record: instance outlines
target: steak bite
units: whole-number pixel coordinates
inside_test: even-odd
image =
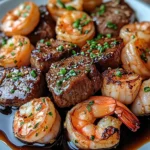
[[[68,57],[79,52],[79,47],[76,45],[69,42],[67,42],[59,40],[49,39],[51,40],[47,40],[41,39],[37,44],[36,49],[32,51],[31,56],[31,60],[30,58],[31,64],[32,66],[39,69],[44,72],[48,72],[49,68],[53,62],[55,62]]]
[[[95,8],[95,9],[91,15],[93,19],[94,23],[95,21],[97,31],[102,34],[106,34],[110,33],[114,35],[112,36],[118,36],[121,28],[125,25],[130,23],[134,21],[135,17],[133,10],[122,0],[113,0],[113,1],[101,4],[100,7]]]
[[[28,35],[28,37],[30,40],[32,44],[36,45],[36,44],[40,39],[49,38],[54,38],[56,34],[55,31],[55,27],[56,23],[55,22],[52,18],[46,6],[41,6],[39,7],[40,13],[40,21],[39,23],[33,32]]]
[[[44,89],[45,82],[43,76],[40,71],[33,68],[25,67],[23,67],[19,69],[15,68],[11,68],[3,69],[5,68],[0,68],[0,105],[9,106],[20,106],[25,103],[33,99],[33,98],[37,98],[41,96],[42,96]]]
[[[121,63],[121,59],[120,54],[121,56],[121,50],[122,50],[124,46],[123,41],[121,38],[103,38],[101,39],[95,39],[87,41],[87,44],[83,46],[81,50],[81,54],[87,56],[91,58],[96,65],[99,71],[103,71],[107,69],[109,68],[107,67],[115,68],[119,67],[119,66]]]
[[[66,59],[52,64],[49,71],[46,75],[46,79],[47,81],[48,87],[53,96],[55,103],[60,107],[70,107],[68,106],[74,105],[86,99],[97,92],[101,87],[101,78],[100,74],[93,63],[92,62],[90,58],[83,56],[73,56],[71,57]]]

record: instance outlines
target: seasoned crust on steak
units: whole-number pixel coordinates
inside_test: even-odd
[[[56,23],[55,22],[52,18],[46,6],[41,6],[39,7],[40,13],[40,21],[39,23],[32,33],[29,34],[28,37],[30,40],[32,44],[36,45],[36,44],[40,39],[49,38],[54,38],[56,34],[55,31],[55,27]]]
[[[92,64],[92,60],[90,58],[83,56],[73,56],[71,57],[66,59],[52,64],[49,71],[46,75],[46,79],[47,81],[48,87],[53,96],[55,103],[60,107],[68,107],[72,105],[74,105],[84,100],[85,100],[99,90],[101,86],[101,77],[94,64]]]
[[[59,40],[49,39],[51,40],[47,40],[41,39],[37,44],[36,49],[32,51],[31,56],[31,60],[30,58],[31,64],[32,66],[39,69],[44,72],[48,72],[49,68],[52,63],[68,57],[79,52],[79,47],[76,45],[69,42],[67,42]]]
[[[121,28],[125,25],[130,23],[134,21],[135,17],[133,10],[124,2],[122,0],[120,1],[113,1],[101,4],[101,6],[96,8],[95,9],[92,14],[91,13],[94,23],[95,21],[97,31],[102,34],[106,34],[110,33],[114,35],[112,36],[118,36]]]
[[[81,54],[87,56],[91,58],[96,65],[99,71],[103,71],[107,69],[109,68],[107,67],[115,68],[119,67],[120,63],[121,65],[121,57],[120,59],[121,52],[122,48],[123,50],[124,45],[123,40],[120,38],[102,38],[104,39],[96,40],[92,40],[88,41],[86,45],[83,46],[81,50]]]
[[[44,78],[40,71],[35,69],[36,68],[23,67],[19,69],[15,68],[0,68],[0,104],[6,106],[20,106],[25,103],[33,99],[33,98],[37,98],[43,95],[44,87],[45,83]]]

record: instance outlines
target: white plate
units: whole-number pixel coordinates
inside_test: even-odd
[[[147,5],[139,0],[126,0],[127,3],[133,8],[136,13],[137,19],[140,21],[150,21],[150,5]],[[2,0],[4,1],[0,1],[0,21],[5,14],[7,12],[18,5],[19,4],[25,1],[28,1],[26,0]],[[0,150],[11,150],[5,143],[0,140]],[[32,1],[39,5],[43,5],[47,3],[47,0],[29,0]],[[150,150],[150,142],[142,146],[139,150]]]

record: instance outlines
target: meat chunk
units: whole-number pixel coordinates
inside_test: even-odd
[[[6,106],[20,106],[25,103],[33,99],[33,98],[37,98],[41,96],[42,96],[44,88],[43,85],[44,87],[45,82],[43,76],[40,71],[33,68],[25,67],[23,67],[19,69],[15,68],[7,68],[9,69],[0,68],[0,104]]]
[[[71,57],[66,59],[52,64],[49,71],[46,75],[46,79],[47,81],[48,87],[53,96],[55,103],[60,107],[68,107],[72,105],[74,105],[84,100],[85,100],[99,90],[101,86],[101,78],[100,74],[96,68],[94,64],[91,63],[91,59],[87,57],[83,56],[73,56]]]
[[[114,35],[112,36],[118,36],[121,28],[125,25],[133,21],[134,21],[135,16],[133,11],[126,3],[121,0],[122,1],[113,0],[113,1],[101,4],[101,6],[95,9],[92,14],[91,13],[94,23],[95,21],[96,27],[98,32],[102,34],[106,34],[110,33]]]
[[[121,63],[121,59],[120,54],[121,56],[121,50],[122,50],[124,46],[123,41],[121,38],[104,38],[97,40],[95,39],[88,41],[87,44],[83,46],[81,50],[81,54],[89,57],[93,59],[93,61],[96,65],[98,69],[100,72],[105,70],[109,68],[108,67],[114,68],[119,67],[119,66]]]
[[[64,58],[66,58],[72,55],[72,54],[76,54],[79,50],[79,47],[77,45],[67,42],[59,40],[49,39],[51,40],[45,40],[41,39],[37,44],[36,49],[32,51],[31,56],[31,64],[32,66],[37,68],[44,72],[48,72],[49,68],[53,62],[59,61],[60,60]]]
[[[46,6],[41,6],[39,7],[40,11],[40,21],[38,25],[32,33],[28,35],[28,37],[30,40],[32,44],[36,45],[36,44],[40,39],[49,38],[54,38],[55,36],[55,24],[56,24],[54,20],[52,18]]]

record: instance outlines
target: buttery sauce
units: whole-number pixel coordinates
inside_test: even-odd
[[[42,150],[47,149],[52,150],[56,149],[67,150],[71,149],[72,150],[77,149],[73,144],[73,143],[67,140],[67,134],[66,130],[62,131],[57,140],[52,145],[34,144],[29,144],[22,142],[16,138],[14,137],[12,125],[13,125],[13,119],[16,108],[5,108],[1,106],[0,107],[0,140],[4,141],[12,150]],[[139,148],[143,145],[148,142],[150,142],[150,117],[142,117],[138,119],[140,119],[141,125],[140,129],[136,132],[134,133],[132,132],[127,128],[123,125],[122,124],[121,131],[121,137],[119,145],[115,148],[113,149],[118,150],[135,150]],[[62,118],[64,121],[65,117],[66,110],[60,110],[62,115]]]

